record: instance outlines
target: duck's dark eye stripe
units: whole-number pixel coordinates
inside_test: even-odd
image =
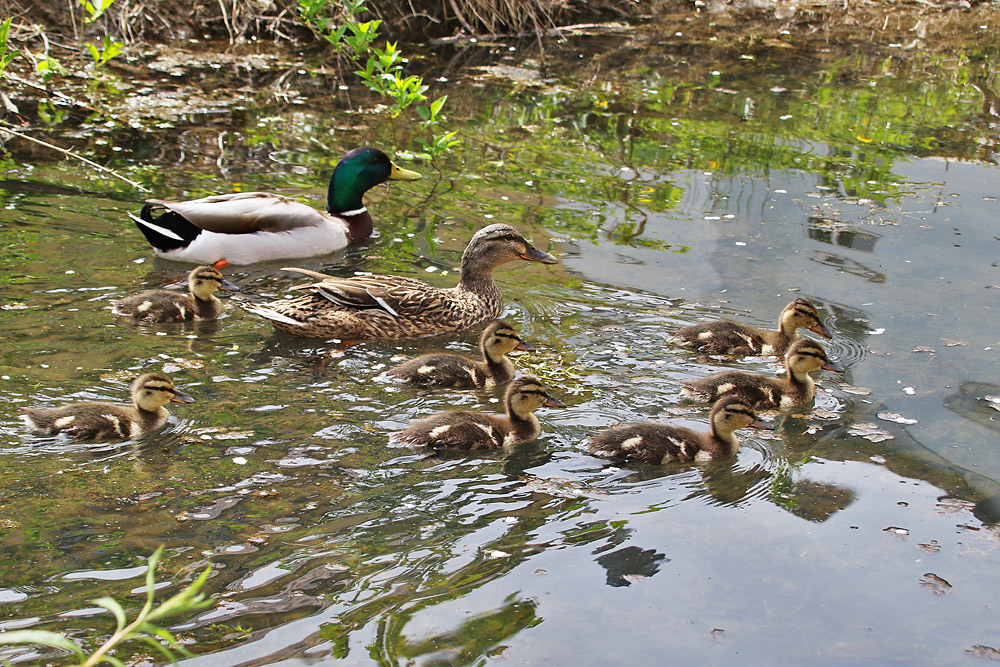
[[[808,310],[801,308],[795,308],[795,312],[801,315],[809,317],[817,317],[817,314],[813,311]]]

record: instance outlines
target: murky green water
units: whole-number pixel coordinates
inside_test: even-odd
[[[396,358],[442,347],[471,351],[479,330],[435,339],[354,345],[341,352],[324,342],[289,339],[236,308],[217,324],[134,327],[109,315],[109,300],[183,276],[187,266],[155,260],[126,216],[142,196],[74,164],[19,152],[2,188],[3,350],[0,360],[0,509],[0,628],[67,629],[79,639],[109,632],[112,620],[88,601],[108,593],[138,603],[145,557],[163,543],[170,557],[162,577],[174,590],[211,561],[216,605],[178,628],[204,665],[281,664],[650,664],[668,655],[687,663],[957,663],[1000,646],[996,620],[1000,458],[997,452],[997,320],[998,119],[985,111],[983,88],[997,91],[997,53],[875,58],[852,52],[790,59],[781,51],[712,60],[655,49],[615,71],[571,60],[573,45],[545,77],[512,54],[501,78],[474,79],[477,55],[458,53],[442,87],[466,144],[420,181],[379,189],[370,198],[380,236],[367,246],[294,264],[331,273],[399,272],[449,286],[467,239],[489,221],[509,221],[563,260],[559,266],[507,266],[498,272],[510,320],[539,351],[516,362],[545,379],[570,408],[542,411],[543,437],[512,454],[440,455],[387,446],[386,434],[446,405],[498,409],[499,392],[421,392],[375,380]],[[735,461],[697,466],[621,467],[581,452],[579,443],[596,429],[625,420],[670,417],[702,424],[708,410],[678,401],[679,380],[733,366],[770,371],[772,362],[700,360],[669,345],[671,330],[720,314],[768,326],[796,295],[818,304],[835,336],[827,348],[849,369],[844,377],[820,374],[817,404],[778,415],[774,436],[747,435]],[[191,197],[238,188],[274,190],[320,203],[329,169],[346,149],[360,143],[390,145],[393,127],[306,92],[292,101],[216,99],[196,114],[177,114],[165,134],[102,129],[89,152],[147,185],[156,196]],[[175,408],[170,427],[138,442],[80,445],[29,436],[17,422],[18,407],[85,398],[124,400],[127,379],[146,368],[167,370],[199,402]],[[254,297],[275,298],[299,281],[275,263],[231,269],[227,275]],[[38,653],[11,649],[12,662],[38,660]]]

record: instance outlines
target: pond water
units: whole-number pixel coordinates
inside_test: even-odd
[[[998,655],[1000,473],[997,315],[1000,123],[985,104],[999,87],[997,52],[882,56],[834,49],[807,57],[784,50],[696,52],[648,43],[628,64],[586,40],[562,45],[548,70],[508,46],[457,50],[430,65],[464,145],[435,165],[403,161],[427,179],[377,188],[368,196],[379,236],[366,246],[291,264],[344,276],[359,271],[400,273],[451,286],[462,249],[478,227],[508,221],[562,261],[558,266],[508,265],[498,271],[509,321],[538,349],[514,364],[541,377],[569,408],[540,411],[542,438],[511,453],[437,454],[387,445],[386,436],[412,419],[452,405],[498,411],[501,392],[416,391],[377,379],[398,359],[436,348],[472,351],[480,329],[431,339],[339,345],[287,337],[236,307],[216,324],[134,326],[107,310],[113,298],[182,278],[189,267],[155,259],[126,216],[144,196],[118,181],[15,143],[2,197],[3,320],[0,396],[0,628],[59,629],[84,642],[111,631],[111,618],[89,601],[108,594],[140,606],[145,559],[161,543],[167,550],[161,595],[178,588],[211,562],[213,607],[174,627],[198,657],[184,664],[649,664],[669,655],[686,663],[952,663]],[[249,88],[221,90],[196,62],[179,67],[138,97],[163,118],[161,131],[100,127],[58,127],[87,154],[143,183],[158,197],[188,198],[235,189],[279,191],[321,205],[330,168],[349,147],[411,139],[406,123],[348,110],[346,100],[321,94],[328,80],[292,77],[277,99],[269,87],[285,69],[261,72]],[[774,359],[699,359],[668,342],[678,326],[721,316],[773,327],[782,306],[797,296],[817,304],[834,336],[823,344],[848,372],[819,374],[816,404],[774,414],[774,434],[745,433],[735,460],[701,465],[639,466],[596,458],[579,449],[586,435],[623,420],[663,418],[704,426],[708,407],[679,400],[679,381],[727,368],[775,372]],[[27,434],[16,419],[20,408],[82,398],[124,401],[128,380],[143,369],[165,370],[194,398],[156,435],[125,443],[76,444]],[[278,263],[225,269],[246,298],[271,300],[301,282]],[[55,651],[5,649],[11,663],[59,661]],[[179,96],[202,106],[170,107]]]

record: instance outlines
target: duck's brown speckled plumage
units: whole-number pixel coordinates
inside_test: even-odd
[[[163,406],[171,401],[191,403],[195,400],[176,388],[167,376],[157,373],[148,373],[139,377],[131,386],[132,406],[93,402],[80,402],[49,409],[39,408],[24,408],[22,417],[29,428],[42,435],[53,435],[62,433],[79,440],[101,440],[134,438],[162,427],[170,415]]]
[[[407,428],[390,436],[390,441],[401,444],[470,450],[488,450],[515,446],[535,440],[540,434],[541,428],[537,418],[533,413],[539,407],[564,407],[562,402],[549,395],[541,383],[534,377],[526,376],[514,380],[508,388],[505,396],[506,416],[463,410],[446,411],[414,422]]]
[[[780,379],[736,371],[718,373],[698,380],[682,381],[683,394],[706,400],[714,401],[724,395],[730,394],[742,397],[757,409],[771,409],[799,405],[812,400],[815,394],[815,384],[809,373],[821,369],[843,372],[843,367],[827,358],[825,351],[819,343],[808,339],[802,339],[792,344],[785,356],[786,377]]]
[[[215,320],[222,314],[224,307],[222,303],[215,295],[216,290],[239,291],[238,287],[224,278],[216,268],[209,266],[199,266],[190,272],[188,279],[188,294],[163,289],[149,290],[113,302],[112,310],[115,314],[153,323],[168,323],[196,320]]]
[[[699,432],[683,427],[646,422],[628,423],[608,429],[589,439],[585,445],[592,452],[606,456],[620,456],[630,460],[653,464],[660,464],[675,461],[685,462],[719,460],[730,458],[736,454],[740,445],[733,431],[746,427],[770,429],[768,424],[758,421],[756,413],[741,397],[727,396],[718,400],[710,413],[710,432]]]
[[[751,355],[783,355],[791,344],[799,339],[798,328],[805,328],[825,338],[830,338],[830,334],[822,322],[814,305],[806,299],[798,298],[784,308],[779,319],[779,327],[777,331],[766,330],[724,319],[688,326],[677,331],[673,339],[676,344],[707,354],[724,354],[736,356]]]
[[[379,275],[339,278],[303,269],[287,269],[317,278],[319,282],[298,287],[309,291],[305,295],[264,304],[247,304],[246,309],[266,319],[277,329],[298,336],[349,339],[354,340],[423,337],[464,329],[481,321],[499,316],[503,309],[502,295],[491,274],[497,266],[519,258],[549,264],[558,262],[553,256],[536,249],[511,226],[499,223],[482,228],[470,241],[462,257],[460,281],[456,287],[441,290],[416,279],[386,275]]]
[[[426,387],[436,386],[443,387],[472,388],[501,385],[510,381],[514,375],[514,367],[505,354],[514,350],[533,351],[532,347],[519,338],[517,331],[501,320],[494,320],[484,330],[480,338],[480,350],[484,360],[479,361],[463,355],[452,353],[438,353],[426,354],[407,361],[387,371],[388,376]]]

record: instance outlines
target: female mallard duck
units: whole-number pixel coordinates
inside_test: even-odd
[[[216,290],[239,291],[239,287],[224,279],[218,270],[210,266],[199,266],[190,272],[188,279],[189,294],[185,295],[174,291],[160,289],[144,291],[136,295],[113,302],[112,312],[117,315],[131,317],[138,321],[144,321],[154,323],[168,323],[195,320],[213,320],[218,318],[224,310],[223,304],[215,295]]]
[[[514,367],[505,354],[513,350],[534,351],[533,347],[520,338],[517,331],[501,320],[495,320],[486,327],[480,338],[480,345],[483,361],[478,361],[463,355],[451,353],[438,353],[426,354],[407,361],[387,371],[388,376],[426,387],[435,386],[465,388],[478,388],[505,384],[514,377]]]
[[[493,279],[493,270],[501,264],[518,259],[554,264],[559,260],[549,254],[536,249],[511,226],[499,222],[485,227],[474,235],[462,256],[459,285],[445,289],[433,287],[419,280],[399,276],[377,275],[340,278],[299,268],[285,269],[317,278],[320,282],[296,287],[310,292],[306,295],[263,304],[246,304],[245,309],[266,319],[277,329],[298,336],[357,340],[372,339],[423,337],[464,329],[481,321],[500,316],[503,307],[501,291]]]
[[[42,435],[66,434],[73,438],[82,440],[135,438],[160,428],[168,419],[169,413],[163,406],[172,401],[193,404],[193,398],[176,388],[168,377],[159,373],[147,373],[136,379],[131,386],[132,406],[93,402],[80,402],[49,409],[24,408],[22,417],[30,429]]]
[[[129,214],[159,256],[167,259],[202,264],[213,264],[223,259],[232,264],[244,264],[275,259],[310,257],[324,254],[367,240],[372,232],[372,220],[362,201],[362,195],[371,188],[387,180],[415,180],[421,178],[420,174],[397,166],[380,150],[364,147],[349,151],[334,169],[328,188],[326,211],[319,211],[307,205],[279,195],[259,192],[234,193],[181,202],[149,199],[138,217]],[[155,218],[153,212],[161,209],[162,213]]]
[[[534,411],[540,407],[566,407],[561,401],[549,395],[541,383],[534,377],[524,376],[511,383],[505,394],[506,417],[479,412],[460,410],[442,412],[414,422],[405,429],[390,436],[390,441],[402,444],[471,450],[496,449],[515,446],[535,440],[541,434],[541,428]]]
[[[710,432],[698,432],[682,427],[646,422],[629,423],[608,429],[589,439],[585,446],[592,452],[606,456],[620,456],[643,463],[660,464],[675,461],[692,462],[723,460],[736,455],[740,445],[734,433],[738,429],[747,427],[771,430],[772,426],[759,420],[753,408],[742,398],[735,396],[725,396],[717,401],[710,412]]]
[[[812,400],[815,394],[815,383],[808,373],[821,369],[844,373],[844,368],[835,362],[829,361],[821,344],[809,339],[802,339],[792,344],[786,353],[785,362],[787,374],[784,379],[770,378],[762,375],[731,371],[714,374],[698,380],[682,381],[682,394],[708,400],[715,400],[724,395],[732,394],[743,398],[759,409],[783,408],[802,404]]]
[[[828,331],[821,321],[815,306],[806,299],[798,298],[784,308],[779,319],[779,327],[777,331],[764,330],[724,319],[684,327],[674,334],[674,343],[708,354],[724,354],[737,356],[750,355],[781,355],[785,353],[789,345],[799,339],[797,329],[805,328],[827,339],[831,337]]]

